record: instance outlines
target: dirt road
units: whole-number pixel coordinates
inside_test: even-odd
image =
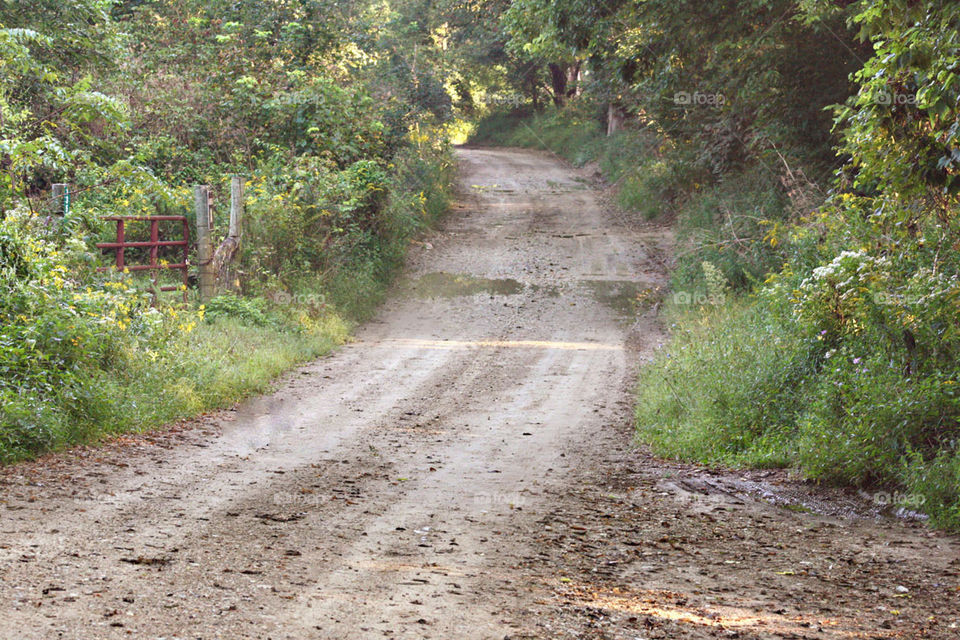
[[[959,637],[960,545],[915,523],[848,515],[855,498],[814,494],[780,474],[715,473],[656,460],[630,446],[630,405],[636,368],[661,340],[654,307],[640,303],[662,282],[668,239],[663,230],[631,226],[606,208],[591,178],[542,153],[461,149],[463,197],[441,230],[416,249],[397,292],[349,346],[287,377],[276,393],[170,433],[125,438],[98,450],[80,450],[5,470],[0,474],[0,638],[271,638],[814,638]]]

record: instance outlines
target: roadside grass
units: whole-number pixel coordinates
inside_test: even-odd
[[[56,389],[41,397],[29,393],[20,399],[6,398],[0,410],[0,463],[9,464],[72,445],[94,443],[101,438],[132,431],[143,431],[233,404],[249,396],[269,391],[277,378],[290,369],[321,356],[348,341],[355,320],[331,308],[319,311],[300,305],[276,305],[267,300],[226,295],[213,299],[205,311],[173,310],[157,313],[168,328],[167,339],[148,343],[120,342],[108,362],[83,365]],[[194,325],[185,331],[172,325],[186,321]],[[356,302],[353,309],[368,309],[372,302]]]
[[[750,301],[733,299],[714,305],[668,305],[664,313],[671,331],[670,341],[640,373],[635,413],[638,437],[652,446],[655,453],[664,457],[731,466],[791,467],[797,455],[794,434],[797,414],[802,408],[806,391],[803,382],[816,366],[815,354],[808,353],[796,336],[787,336]],[[757,402],[769,396],[777,396],[777,402]]]
[[[244,319],[226,317],[204,322],[188,333],[181,334],[157,349],[124,348],[115,353],[110,368],[87,367],[64,385],[41,400],[30,395],[20,401],[6,400],[0,415],[3,419],[0,462],[7,464],[31,458],[37,454],[81,443],[92,443],[103,437],[131,431],[141,431],[232,404],[250,395],[268,390],[279,375],[293,367],[325,354],[348,339],[349,324],[336,314],[329,314],[322,318],[312,319],[298,331],[289,325],[256,326]]]
[[[322,319],[311,321],[312,327],[299,331],[275,326],[256,326],[243,319],[225,317],[204,323],[188,334],[178,337],[163,350],[146,359],[131,354],[124,366],[102,374],[81,387],[83,395],[70,413],[67,430],[54,436],[51,449],[79,442],[92,442],[103,436],[138,430],[148,430],[179,419],[191,417],[207,411],[228,406],[250,395],[268,391],[277,377],[289,369],[325,354],[348,339],[348,324],[337,315],[330,314]]]

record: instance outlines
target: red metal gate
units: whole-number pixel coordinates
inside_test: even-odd
[[[183,301],[187,302],[187,293],[189,261],[189,226],[186,216],[110,216],[103,220],[115,221],[117,226],[117,242],[96,244],[97,248],[115,250],[116,254],[115,268],[121,271],[153,271],[153,293],[155,302],[160,292],[180,290],[181,286],[159,286],[159,273],[163,270],[182,270]],[[133,221],[150,221],[150,241],[126,242],[126,223]],[[182,240],[160,241],[159,236],[159,223],[165,221],[182,222]],[[127,265],[124,250],[128,248],[149,248],[149,264]],[[182,247],[182,262],[175,264],[161,264],[159,260],[159,251],[160,247]],[[108,271],[111,267],[99,268],[99,271]]]

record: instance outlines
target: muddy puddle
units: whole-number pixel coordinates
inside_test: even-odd
[[[490,279],[455,273],[438,272],[426,274],[414,280],[409,281],[403,285],[405,289],[419,297],[426,298],[446,298],[477,295],[478,294],[501,295],[515,295],[521,293],[526,286],[516,279]]]
[[[649,283],[624,280],[585,280],[580,282],[580,286],[587,290],[592,298],[613,310],[619,318],[626,320],[634,319],[636,315],[654,301],[655,292]]]
[[[573,289],[531,284],[510,278],[498,279],[486,278],[456,273],[434,272],[407,281],[401,285],[402,289],[419,298],[446,298],[465,297],[482,294],[494,296],[511,296],[526,292],[539,293],[552,297],[557,297],[572,293]],[[610,308],[621,320],[630,321],[656,300],[657,293],[648,283],[628,280],[583,280],[578,282],[576,288],[580,293]]]

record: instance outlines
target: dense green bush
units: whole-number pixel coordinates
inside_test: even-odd
[[[241,297],[231,293],[219,295],[206,303],[204,311],[205,319],[211,322],[221,318],[232,318],[257,327],[264,327],[276,322],[268,314],[265,308],[265,303],[264,299]]]
[[[249,183],[248,228],[247,249],[243,257],[244,285],[249,292],[265,295],[279,291],[293,297],[320,301],[353,317],[363,316],[375,303],[395,269],[400,265],[408,240],[437,220],[448,205],[453,167],[449,147],[434,131],[410,134],[408,147],[398,152],[387,164],[363,160],[341,170],[317,161],[313,156],[301,157],[282,174],[270,163],[258,170]]]
[[[190,310],[159,310],[149,307],[149,296],[137,290],[127,275],[97,275],[93,267],[99,263],[80,237],[66,238],[49,231],[49,222],[21,210],[13,210],[0,223],[0,389],[1,461],[16,459],[65,441],[78,439],[101,424],[98,419],[121,400],[103,393],[103,373],[124,369],[131,361],[160,349],[172,336],[192,331],[201,314]]]

